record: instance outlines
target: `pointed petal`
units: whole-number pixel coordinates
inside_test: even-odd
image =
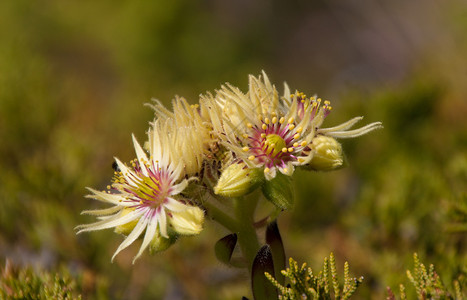
[[[143,252],[147,247],[156,234],[157,226],[158,223],[156,218],[150,218],[148,223],[147,226],[145,235],[141,246],[136,256],[135,256],[133,260],[133,265],[135,261],[135,260],[140,257]]]
[[[142,215],[142,211],[138,210],[129,213],[123,216],[120,216],[120,213],[114,215],[101,221],[89,224],[80,225],[74,228],[80,230],[76,233],[78,234],[82,232],[92,231],[105,229],[125,224],[132,221],[136,219]]]
[[[381,122],[374,122],[358,129],[347,131],[340,131],[330,132],[326,135],[336,138],[352,138],[361,136],[367,133],[372,131],[383,127]]]
[[[162,237],[168,238],[167,227],[167,218],[165,210],[162,206],[160,210],[155,216],[158,220],[159,226],[159,230],[161,234]]]
[[[136,139],[136,138],[133,133],[132,136],[136,154],[142,171],[145,176],[148,176],[148,173],[144,165],[149,162],[149,161],[146,154]]]
[[[112,207],[104,209],[92,210],[85,210],[81,212],[82,216],[84,214],[88,215],[101,216],[112,214],[124,208],[121,206],[112,206]]]
[[[141,234],[144,229],[145,229],[149,219],[144,216],[142,216],[135,227],[132,231],[119,246],[118,248],[112,257],[111,261],[113,262],[114,259],[117,254],[121,251],[126,248],[134,242]]]
[[[166,203],[164,203],[164,207],[169,210],[173,212],[180,212],[186,210],[189,206],[178,201],[172,198],[168,197]]]
[[[323,128],[319,129],[320,134],[321,133],[325,133],[330,132],[347,130],[348,129],[355,125],[356,123],[363,119],[362,115],[358,117],[356,117],[348,121],[336,126],[328,128]]]

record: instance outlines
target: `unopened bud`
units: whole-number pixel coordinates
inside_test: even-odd
[[[204,211],[196,206],[188,206],[185,210],[178,212],[172,212],[172,216],[169,220],[175,232],[181,235],[194,235],[198,234],[202,231],[203,227],[204,219]]]
[[[247,194],[251,192],[263,181],[264,177],[262,169],[258,168],[248,168],[245,164],[233,163],[223,171],[214,189],[215,194],[227,197],[239,197]]]
[[[173,244],[174,244],[177,239],[177,235],[175,234],[169,234],[168,238],[162,237],[158,229],[155,235],[150,244],[149,247],[150,254],[152,254],[163,251],[167,249]]]
[[[343,153],[341,144],[331,137],[322,135],[319,135],[312,140],[310,147],[314,153],[313,157],[309,165],[311,169],[319,171],[330,171],[340,167],[343,165]]]
[[[140,219],[136,219],[134,220],[122,225],[116,226],[114,231],[119,234],[128,235],[132,232],[134,228],[137,224],[139,220]],[[135,210],[132,208],[124,207],[126,208],[123,208],[120,214],[120,217],[122,217]]]

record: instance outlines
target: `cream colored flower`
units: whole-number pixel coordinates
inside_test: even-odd
[[[303,93],[297,92],[291,95],[289,87],[285,83],[283,96],[280,97],[274,85],[271,84],[266,74],[263,71],[262,76],[256,77],[249,75],[249,89],[246,94],[230,84],[223,86],[214,96],[210,94],[201,97],[201,106],[209,113],[215,135],[226,149],[232,151],[236,159],[233,163],[240,161],[246,164],[250,168],[261,168],[267,180],[273,179],[278,171],[286,175],[292,175],[296,166],[308,166],[317,152],[312,140],[321,135],[337,138],[348,138],[360,136],[381,127],[381,122],[372,123],[358,129],[350,130],[362,117],[355,118],[338,126],[330,128],[320,128],[332,108],[329,101],[324,101],[316,97],[307,98]],[[321,158],[323,153],[319,153]]]
[[[168,110],[164,105],[155,99],[153,104],[148,105],[155,109],[156,119],[162,122],[167,122],[171,128],[167,133],[168,137],[174,146],[171,150],[174,157],[183,161],[183,170],[184,174],[190,176],[197,175],[201,172],[205,158],[209,153],[209,148],[213,141],[210,132],[210,128],[204,118],[202,117],[199,105],[191,105],[183,98],[177,97],[172,102],[173,108],[173,112]],[[149,137],[149,152],[154,137],[150,132]]]
[[[302,152],[310,144],[315,134],[315,129],[311,124],[312,107],[308,107],[300,112],[297,98],[290,99],[290,94],[286,85],[286,95],[289,95],[289,103],[280,98],[276,89],[270,82],[267,76],[263,71],[263,77],[249,76],[249,91],[245,94],[235,87],[228,84],[217,91],[215,97],[209,94],[202,97],[201,103],[211,111],[211,118],[214,132],[224,147],[233,152],[237,160],[242,161],[250,168],[261,168],[267,180],[273,179],[278,171],[286,175],[292,175],[296,166],[307,164],[312,158],[312,152]]]
[[[84,211],[83,213],[97,216],[100,221],[90,224],[77,226],[78,233],[115,227],[116,232],[127,235],[114,254],[111,260],[122,250],[131,244],[144,233],[144,237],[139,251],[132,262],[137,259],[148,246],[155,251],[167,248],[178,234],[189,235],[197,234],[201,231],[205,213],[198,207],[190,205],[188,200],[183,198],[180,193],[187,187],[190,179],[184,179],[184,169],[183,160],[179,160],[178,153],[174,148],[178,146],[171,143],[169,123],[160,124],[157,120],[150,131],[150,157],[148,157],[133,135],[133,140],[137,158],[128,166],[116,158],[117,165],[120,171],[115,174],[112,185],[107,192],[90,189],[91,193],[88,197],[114,205],[109,208],[98,210]]]

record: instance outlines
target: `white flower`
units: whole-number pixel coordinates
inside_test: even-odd
[[[303,151],[311,142],[315,134],[315,129],[311,124],[312,107],[308,107],[300,112],[297,98],[290,99],[290,93],[287,86],[284,97],[288,97],[289,103],[279,97],[276,89],[270,82],[267,76],[263,71],[263,78],[249,75],[249,91],[245,94],[235,87],[228,84],[218,91],[215,97],[209,94],[201,98],[202,104],[210,109],[214,132],[225,147],[234,153],[237,160],[242,161],[250,168],[261,168],[267,180],[272,180],[276,175],[277,170],[286,175],[292,175],[296,166],[307,164],[312,158],[312,152]]]
[[[170,128],[165,122],[163,126],[157,120],[150,131],[150,157],[148,157],[133,135],[133,140],[137,159],[131,162],[131,168],[117,159],[116,160],[119,170],[114,177],[112,187],[108,187],[110,191],[99,191],[89,188],[92,193],[88,197],[114,205],[109,208],[98,210],[84,211],[83,213],[97,216],[100,221],[90,224],[77,226],[78,233],[115,227],[116,231],[127,235],[114,254],[111,260],[122,250],[126,248],[144,233],[144,237],[139,251],[132,262],[134,262],[150,244],[153,249],[164,249],[165,245],[158,246],[157,243],[163,243],[173,239],[173,234],[197,234],[201,231],[205,213],[198,207],[190,205],[188,200],[182,198],[180,194],[187,186],[190,179],[182,179],[184,166],[174,150],[175,145],[170,142]],[[185,226],[179,231],[179,223],[185,218]],[[196,214],[196,218],[191,217]]]
[[[243,162],[250,168],[258,168],[262,169],[267,180],[273,179],[278,171],[286,175],[292,175],[296,166],[308,166],[316,152],[312,144],[315,137],[322,135],[337,138],[348,138],[360,136],[381,127],[381,122],[376,122],[354,130],[348,130],[363,117],[358,117],[338,126],[330,128],[320,128],[332,108],[329,101],[323,101],[319,98],[315,97],[308,98],[301,92],[290,93],[289,87],[285,84],[283,97],[280,97],[274,85],[273,86],[264,72],[260,77],[249,76],[249,91],[245,94],[232,85],[227,84],[217,91],[215,96],[208,94],[201,97],[201,107],[209,112],[214,133],[224,147],[232,152],[235,159],[232,163]]]
[[[160,122],[167,122],[170,130],[166,133],[170,142],[174,145],[171,150],[173,155],[183,162],[183,173],[188,176],[199,175],[202,169],[205,158],[209,152],[208,148],[212,142],[212,138],[210,134],[210,128],[207,126],[206,121],[201,115],[199,105],[191,105],[183,98],[177,97],[172,102],[173,108],[173,112],[164,107],[159,101],[155,100],[153,105],[149,105],[155,110],[156,118]],[[149,152],[154,138],[150,132],[149,137]]]

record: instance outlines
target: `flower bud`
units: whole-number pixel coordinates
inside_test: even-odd
[[[140,219],[136,219],[134,220],[122,225],[116,226],[114,232],[119,234],[128,235],[132,232],[134,228],[137,224],[139,220]],[[123,208],[120,214],[120,217],[123,217],[134,210],[134,208],[130,208],[127,207]]]
[[[319,135],[313,139],[310,147],[314,153],[313,157],[309,165],[311,169],[319,171],[330,171],[337,168],[341,167],[343,164],[343,154],[341,144],[331,137],[322,135]]]
[[[172,226],[175,232],[181,235],[194,235],[198,234],[202,231],[203,227],[202,227],[204,220],[204,211],[196,206],[188,206],[185,210],[178,212],[172,212],[172,215],[170,219],[170,223]]]
[[[233,163],[223,171],[214,189],[215,194],[227,197],[238,197],[242,196],[251,192],[263,181],[264,177],[262,169],[258,168],[249,168],[242,164],[237,163]]]
[[[177,239],[178,236],[174,234],[169,234],[169,238],[164,238],[166,237],[161,236],[159,230],[157,230],[154,237],[151,241],[149,247],[150,254],[155,254],[155,253],[163,251],[167,249],[173,244],[174,244]]]

